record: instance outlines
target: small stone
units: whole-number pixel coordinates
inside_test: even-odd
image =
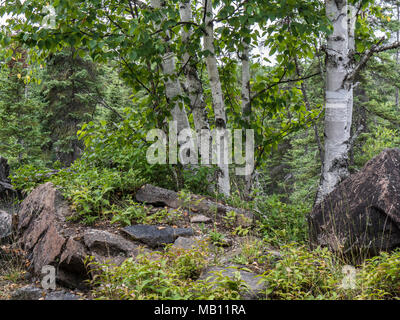
[[[197,243],[194,239],[190,238],[182,237],[178,237],[175,241],[173,246],[174,248],[183,249],[189,250],[195,248]]]
[[[212,219],[206,216],[202,215],[195,215],[191,217],[190,220],[191,223],[209,223],[213,220]]]

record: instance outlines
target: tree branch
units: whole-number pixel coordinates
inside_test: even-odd
[[[301,81],[309,79],[320,74],[321,74],[320,70],[319,72],[306,76],[299,78],[294,79],[282,80],[286,72],[284,72],[284,73],[279,81],[272,84],[256,93],[251,97],[250,101],[252,101],[257,97],[263,93],[267,91],[273,87],[277,85],[282,84],[288,83]]]
[[[364,127],[361,123],[360,125],[357,129],[356,131],[350,139],[349,142],[348,146],[349,150],[353,149],[354,145],[355,142],[358,137],[362,132],[364,129]]]
[[[206,33],[205,29],[196,23],[195,22],[185,21],[182,21],[178,22],[172,26],[167,29],[169,30],[180,25],[191,25],[197,27],[205,34],[207,34]],[[164,31],[164,29],[160,29],[150,34],[153,35],[157,34],[159,33],[163,31]]]
[[[389,50],[395,49],[400,47],[400,41],[396,41],[396,42],[390,44],[382,45],[381,44],[385,39],[383,36],[377,43],[371,46],[371,48],[366,51],[359,62],[351,72],[349,72],[345,79],[345,81],[353,81],[356,76],[369,60],[375,53],[383,52]]]

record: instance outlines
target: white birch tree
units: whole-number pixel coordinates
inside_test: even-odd
[[[353,101],[352,86],[352,82],[348,80],[349,64],[350,61],[349,52],[354,33],[349,27],[354,27],[354,25],[349,17],[347,0],[326,0],[326,14],[333,27],[333,32],[328,36],[326,52],[326,78],[325,101],[325,146],[324,159],[321,182],[316,201],[317,203],[321,201],[325,195],[329,194],[342,179],[348,176],[348,143],[350,139],[350,132]]]
[[[251,98],[250,75],[250,44],[248,43],[251,39],[243,39],[242,43],[243,49],[241,56],[242,69],[241,72],[241,93],[242,115],[247,127],[251,126],[250,125],[251,117]],[[245,188],[244,193],[246,197],[250,194],[252,183],[252,175],[245,175]],[[251,32],[246,27],[246,31]]]
[[[349,175],[348,165],[349,155],[349,149],[352,141],[351,130],[353,107],[353,89],[355,77],[374,54],[381,52],[398,48],[400,45],[399,41],[383,45],[384,37],[380,39],[362,54],[357,64],[353,56],[355,52],[355,30],[357,14],[360,10],[361,2],[351,3],[346,0],[326,0],[326,14],[333,27],[333,32],[328,36],[326,50],[325,119],[324,127],[325,139],[324,161],[322,165],[322,177],[316,199],[317,204],[344,179]]]
[[[184,105],[183,101],[181,98],[183,95],[182,88],[179,79],[176,74],[176,58],[174,52],[167,52],[162,58],[162,69],[163,73],[166,77],[165,85],[166,91],[166,96],[169,102],[173,102],[173,107],[171,111],[172,118],[177,124],[177,129],[178,133],[185,129],[189,129],[190,127],[187,114]],[[156,9],[161,9],[162,5],[160,0],[151,0],[152,7]],[[163,40],[168,44],[169,38],[169,31],[167,31],[167,38]]]
[[[217,62],[215,54],[214,41],[213,14],[213,5],[212,0],[203,0],[204,13],[205,33],[203,40],[204,44],[204,50],[208,52],[206,62],[211,91],[212,95],[213,107],[215,118],[216,133],[217,138],[215,142],[215,148],[218,152],[218,166],[220,171],[218,177],[218,182],[219,192],[225,195],[230,195],[230,188],[229,165],[227,160],[228,156],[228,149],[226,125],[226,117],[225,106]]]

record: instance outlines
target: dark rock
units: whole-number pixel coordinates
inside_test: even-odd
[[[23,280],[28,281],[32,280],[33,277],[31,273],[29,272],[25,272],[23,276]]]
[[[3,181],[0,181],[0,193],[2,196],[3,197],[8,197],[12,196],[16,194],[16,191],[11,184]]]
[[[12,230],[12,216],[8,213],[4,211],[0,210],[0,242],[4,241],[11,236]]]
[[[87,284],[85,281],[88,277],[89,271],[84,262],[89,253],[86,249],[84,245],[79,242],[74,240],[73,238],[69,238],[66,242],[64,249],[61,255],[59,260],[56,280],[58,284],[68,287],[73,288],[78,288],[83,290],[87,289]]]
[[[368,162],[362,170],[346,179],[320,203],[314,207],[309,217],[311,247],[322,246],[327,247],[346,256],[360,258],[376,255],[381,251],[390,251],[400,246],[400,149],[387,149]]]
[[[241,297],[244,300],[256,300],[265,294],[266,285],[261,281],[257,274],[252,272],[241,269],[241,266],[235,265],[231,265],[224,267],[218,267],[216,266],[210,267],[203,271],[199,279],[204,281],[208,278],[210,279],[206,280],[210,282],[215,282],[217,279],[216,273],[234,280],[236,276],[235,274],[239,271],[240,277],[245,287],[240,291]],[[216,282],[215,286],[219,285]]]
[[[176,228],[159,226],[147,225],[134,225],[126,227],[122,230],[135,240],[140,241],[146,244],[151,247],[157,247],[166,244],[173,243],[179,236],[185,237],[189,237],[194,234],[192,228]]]
[[[243,217],[245,218],[240,220],[244,226],[250,226],[253,222],[254,217],[252,212],[236,208],[220,203],[211,200],[197,195],[191,195],[190,204],[186,204],[186,206],[190,207],[190,210],[196,213],[209,214],[215,214],[224,215],[230,211],[233,211],[237,213],[239,217]],[[165,206],[173,208],[185,207],[185,203],[179,199],[178,193],[170,190],[165,189],[148,184],[147,184],[138,190],[135,196],[137,201],[142,202],[156,206]]]
[[[9,174],[10,176],[10,168],[8,164],[8,160],[5,158],[0,156],[0,181],[10,183]]]
[[[10,184],[11,182],[9,178],[10,172],[10,168],[8,164],[8,160],[7,159],[0,156],[0,197],[4,199],[5,198],[11,197],[15,195],[17,193],[16,192],[12,185]]]

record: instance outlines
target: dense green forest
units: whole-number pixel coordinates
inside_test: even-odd
[[[182,201],[193,194],[251,212],[255,217],[253,225],[241,224],[233,210],[218,218],[222,225],[204,228],[208,241],[221,249],[225,237],[241,238],[241,252],[234,257],[235,263],[257,271],[260,280],[268,284],[260,299],[398,299],[400,295],[400,251],[385,252],[362,259],[350,260],[330,248],[310,247],[309,214],[346,178],[361,171],[365,164],[386,149],[399,147],[400,91],[400,0],[309,0],[237,1],[79,0],[3,0],[0,6],[1,23],[0,44],[0,155],[9,160],[11,185],[19,192],[19,203],[39,185],[50,181],[61,191],[74,213],[71,221],[85,226],[151,224],[177,225],[177,220],[165,209],[152,215],[148,206],[135,201],[135,193],[144,185],[149,184],[178,192]],[[220,276],[217,287],[195,282],[201,269],[211,263],[201,251],[192,250],[180,255],[164,249],[162,264],[143,255],[134,263],[128,261],[110,271],[106,267],[92,280],[91,294],[98,299],[240,299],[241,281]],[[215,130],[225,137],[227,130],[251,130],[254,136],[254,163],[249,173],[237,175],[243,163],[166,163],[148,161],[149,150],[156,140],[149,138],[149,131],[156,128],[168,133],[170,121],[175,121],[178,131],[189,129],[205,142],[202,131]],[[343,266],[353,265],[357,271],[357,285],[350,289],[343,287]],[[217,139],[214,144],[223,149],[226,145]],[[267,254],[266,247],[279,255]]]

